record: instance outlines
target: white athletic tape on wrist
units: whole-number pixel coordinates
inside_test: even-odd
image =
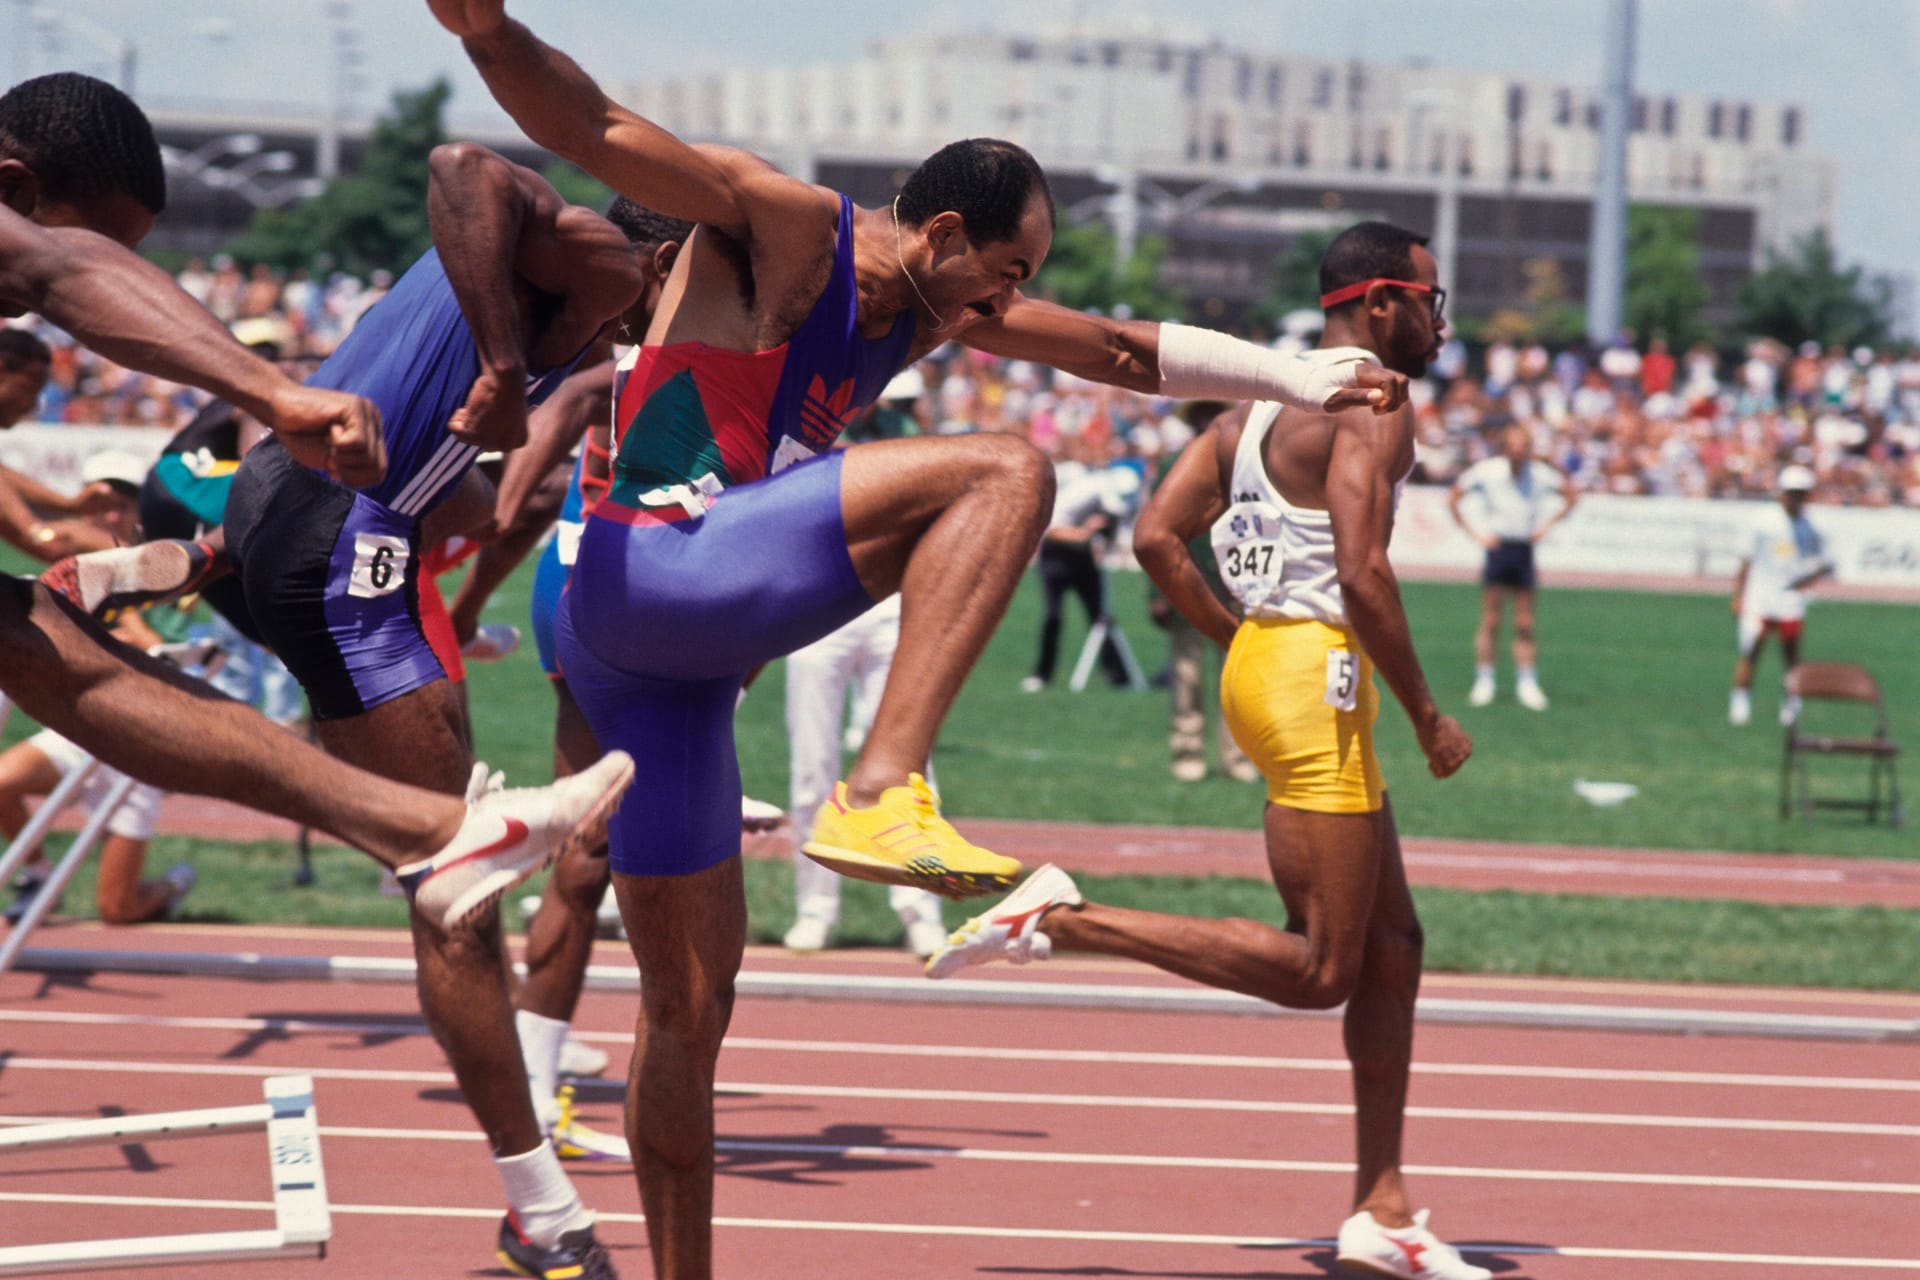
[[[1357,386],[1357,364],[1377,361],[1373,354],[1360,347],[1333,347],[1288,354],[1198,327],[1163,322],[1159,330],[1159,363],[1162,395],[1183,399],[1273,400],[1290,407],[1318,411],[1335,392]]]

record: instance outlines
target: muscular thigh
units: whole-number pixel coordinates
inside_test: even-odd
[[[1264,822],[1270,871],[1285,905],[1290,929],[1308,934],[1334,952],[1356,957],[1381,905],[1383,892],[1410,911],[1403,872],[1396,868],[1386,868],[1390,826],[1382,811],[1356,814],[1321,813],[1268,804]]]
[[[840,514],[841,454],[831,454],[799,464],[771,477],[725,490],[701,516],[665,523],[628,523],[599,511],[588,520],[563,608],[581,645],[610,667],[635,676],[691,682],[734,677],[833,632],[875,603],[854,571]],[[571,680],[573,669],[563,653],[561,665]]]
[[[452,794],[463,794],[470,777],[472,759],[465,732],[464,714],[455,687],[444,678],[353,716],[315,723],[319,740],[329,753],[360,768],[398,782]]]

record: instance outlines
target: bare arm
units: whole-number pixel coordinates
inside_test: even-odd
[[[961,343],[998,355],[1038,362],[1098,382],[1148,394],[1163,394],[1182,398],[1265,399],[1317,412],[1365,406],[1384,412],[1405,403],[1408,379],[1373,363],[1360,363],[1335,351],[1317,351],[1300,358],[1211,331],[1150,321],[1117,321],[1016,294],[1003,314],[972,323],[957,336]]]
[[[1189,543],[1204,532],[1228,509],[1227,495],[1222,480],[1221,449],[1231,450],[1245,421],[1244,407],[1230,415],[1230,424],[1202,433],[1190,441],[1143,508],[1135,526],[1134,551],[1145,572],[1176,610],[1224,649],[1229,647],[1240,621],[1218,598],[1192,554]]]
[[[1734,582],[1731,604],[1731,611],[1736,615],[1740,614],[1743,608],[1745,591],[1751,565],[1749,560],[1741,559]]]
[[[385,459],[378,412],[358,398],[291,382],[236,341],[225,327],[159,269],[106,237],[78,228],[42,228],[0,207],[0,309],[37,312],[101,354],[128,367],[213,391],[273,427],[294,456],[307,465],[326,467],[346,484],[371,484],[384,473]]]
[[[1407,713],[1434,775],[1444,778],[1458,769],[1470,753],[1471,743],[1457,723],[1440,712],[1424,679],[1387,551],[1393,525],[1395,480],[1405,460],[1401,450],[1410,428],[1408,415],[1382,420],[1366,414],[1347,413],[1337,421],[1325,492],[1333,531],[1337,574],[1348,619],[1367,654]]]
[[[441,24],[458,36],[495,98],[531,139],[616,189],[663,213],[710,225],[747,244],[786,241],[802,231],[794,214],[825,209],[813,186],[763,166],[731,164],[725,151],[697,149],[610,99],[577,63],[504,14],[504,0],[428,0]]]
[[[1555,466],[1554,469],[1560,480],[1560,495],[1563,501],[1562,507],[1537,530],[1533,538],[1536,543],[1542,540],[1553,527],[1567,518],[1578,501],[1579,493],[1572,480]],[[1551,462],[1540,465],[1552,466]]]
[[[1467,521],[1462,513],[1461,506],[1466,491],[1457,484],[1450,491],[1448,499],[1448,508],[1456,524],[1473,540],[1484,547],[1490,548],[1495,545],[1495,539],[1474,529]]]
[[[638,298],[643,282],[638,258],[616,227],[589,211],[568,206],[542,177],[472,143],[437,147],[430,157],[429,218],[444,269],[473,335],[483,369],[465,405],[448,424],[452,434],[486,449],[514,449],[524,442],[527,428],[524,380],[530,361],[565,361],[611,318]],[[543,336],[529,333],[522,284],[561,299],[560,313]]]

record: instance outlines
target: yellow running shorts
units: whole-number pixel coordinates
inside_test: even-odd
[[[1372,732],[1379,705],[1372,664],[1349,630],[1310,620],[1257,618],[1244,620],[1236,633],[1221,673],[1221,703],[1228,730],[1267,780],[1270,802],[1310,812],[1369,813],[1381,808],[1384,784],[1374,750]]]

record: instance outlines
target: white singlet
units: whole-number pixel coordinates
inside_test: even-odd
[[[1248,617],[1316,620],[1338,628],[1348,625],[1338,579],[1330,512],[1290,504],[1271,482],[1264,461],[1264,442],[1283,406],[1265,401],[1254,404],[1236,450],[1230,477],[1229,508],[1212,526],[1210,537],[1222,580]],[[1396,510],[1406,477],[1393,486]]]

